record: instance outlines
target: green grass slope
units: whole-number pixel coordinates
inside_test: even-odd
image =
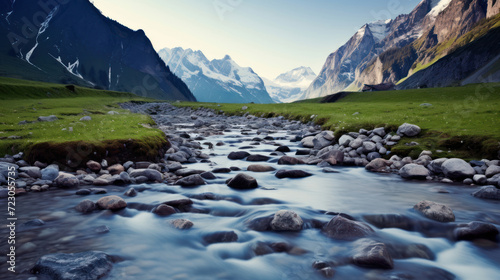
[[[298,103],[284,104],[245,104],[250,108],[246,111],[241,111],[243,104],[185,103],[181,103],[182,106],[198,107],[202,106],[224,111],[229,114],[242,114],[246,112],[259,116],[269,116],[282,115],[292,119],[307,121],[313,120],[324,128],[334,130],[338,138],[344,132],[357,131],[361,128],[370,129],[376,127],[383,126],[390,130],[395,131],[398,126],[406,122],[418,125],[424,130],[419,137],[405,139],[397,146],[393,148],[393,152],[404,156],[408,155],[417,156],[422,149],[430,149],[438,156],[456,156],[468,159],[477,158],[497,158],[500,147],[500,127],[497,123],[500,119],[500,84],[477,84],[463,87],[421,89],[410,90],[379,92],[353,93],[334,103],[318,103],[321,99],[309,100]],[[417,141],[420,145],[412,147],[403,144],[412,141]],[[420,106],[429,102],[432,106]]]
[[[96,90],[87,88],[20,80],[8,78],[0,78],[0,154],[13,154],[23,150],[26,154],[26,158],[30,161],[55,162],[72,167],[80,166],[90,159],[108,158],[112,162],[121,161],[128,158],[132,158],[140,160],[152,160],[158,157],[158,152],[169,144],[160,130],[151,128],[154,123],[149,116],[134,114],[120,108],[117,103],[132,101],[147,101],[134,95],[126,93]],[[59,118],[54,122],[36,122],[20,125],[21,121],[35,122],[39,116],[48,116],[55,115]],[[79,121],[84,116],[91,116],[92,121]],[[108,111],[117,111],[119,115],[109,115]]]

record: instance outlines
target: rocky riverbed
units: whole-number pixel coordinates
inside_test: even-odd
[[[1,180],[8,168],[14,166],[17,176],[17,198],[16,273],[1,273],[0,279],[98,279],[102,277],[109,279],[326,279],[495,279],[500,273],[500,255],[498,231],[500,223],[499,162],[494,160],[468,162],[458,159],[433,159],[431,152],[423,152],[418,159],[391,157],[389,161],[382,158],[402,136],[411,137],[421,132],[417,125],[404,124],[394,133],[381,128],[349,133],[336,140],[332,132],[322,131],[316,126],[278,118],[264,119],[249,115],[228,117],[205,109],[195,111],[162,104],[122,104],[126,109],[151,115],[173,144],[162,162],[127,162],[110,165],[105,161],[86,163],[86,169],[60,173],[58,166],[37,162],[33,167],[22,161],[22,155],[8,156],[0,160]],[[0,269],[7,272],[9,247],[3,241]],[[0,192],[3,202],[9,193],[4,187]],[[0,232],[6,237],[10,233],[4,228]]]

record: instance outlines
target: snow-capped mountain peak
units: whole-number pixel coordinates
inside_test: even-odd
[[[221,59],[208,60],[202,51],[185,49],[178,47],[173,49],[165,48],[159,51],[160,56],[175,74],[182,78],[192,91],[199,101],[206,102],[247,103],[251,102],[260,103],[274,103],[269,95],[261,78],[249,67],[241,67],[227,54]]]
[[[286,103],[295,101],[299,99],[303,93],[309,86],[316,77],[316,75],[310,67],[301,66],[280,75],[272,81],[267,79],[263,79],[266,86],[267,90],[273,99],[278,102],[282,102]]]

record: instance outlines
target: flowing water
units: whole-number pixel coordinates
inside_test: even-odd
[[[2,243],[1,279],[27,279],[34,276],[29,274],[29,270],[39,257],[51,253],[62,252],[67,253],[97,250],[121,257],[123,261],[116,263],[107,279],[325,279],[311,267],[315,259],[337,263],[335,279],[454,279],[500,279],[500,249],[496,243],[456,242],[444,237],[428,237],[421,233],[396,229],[375,229],[377,238],[388,244],[422,244],[428,247],[435,256],[430,260],[418,258],[396,259],[394,269],[388,270],[360,268],[342,261],[352,253],[355,242],[337,241],[324,236],[310,221],[317,220],[327,222],[333,217],[329,212],[346,213],[361,221],[366,214],[404,214],[416,220],[426,220],[411,209],[420,200],[430,200],[448,205],[455,213],[457,223],[467,223],[471,221],[484,221],[500,226],[500,203],[471,197],[472,188],[456,185],[406,181],[395,175],[383,175],[366,172],[363,168],[337,167],[338,173],[325,173],[316,166],[299,165],[285,169],[302,169],[314,175],[303,179],[276,179],[274,172],[256,173],[244,171],[252,163],[240,160],[232,161],[227,158],[228,153],[248,144],[258,134],[254,131],[243,137],[238,128],[222,135],[206,138],[213,143],[224,141],[226,146],[215,146],[210,159],[216,166],[205,163],[184,165],[194,169],[210,170],[216,167],[240,167],[243,171],[236,171],[226,174],[216,174],[217,178],[206,185],[193,188],[182,188],[176,185],[158,184],[132,185],[141,192],[133,199],[122,195],[130,187],[108,186],[108,195],[114,194],[124,197],[129,202],[152,204],[208,192],[229,198],[223,201],[193,199],[195,208],[208,213],[180,213],[167,217],[159,217],[152,213],[128,208],[118,212],[104,211],[83,215],[73,209],[83,199],[97,200],[104,195],[76,196],[74,190],[53,190],[41,193],[32,193],[18,198],[17,212],[18,224],[35,219],[42,219],[46,224],[39,227],[18,227],[17,238],[17,275],[6,273],[5,247]],[[255,218],[269,216],[282,209],[296,211],[306,222],[301,232],[259,232],[248,229],[246,222]],[[239,191],[228,188],[224,181],[240,172],[244,172],[258,179],[259,189]],[[275,253],[257,257],[251,248],[259,241],[268,243],[285,242],[295,248],[288,253]],[[235,231],[238,236],[238,242],[204,245],[203,236],[218,231]],[[178,230],[169,225],[168,221],[180,218],[190,219],[195,225],[191,230]],[[277,146],[263,143],[247,151],[253,154],[269,155]],[[282,131],[271,135],[279,142],[290,147],[294,155],[299,145],[285,140],[286,133]],[[255,200],[269,197],[271,204],[256,205]],[[109,233],[97,233],[96,228],[103,225],[109,226]],[[280,169],[277,156],[266,163]],[[2,228],[2,237],[8,233]]]

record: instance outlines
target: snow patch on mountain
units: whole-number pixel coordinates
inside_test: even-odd
[[[431,0],[431,6],[432,8],[428,15],[435,18],[440,13],[443,11],[448,7],[452,0]]]

